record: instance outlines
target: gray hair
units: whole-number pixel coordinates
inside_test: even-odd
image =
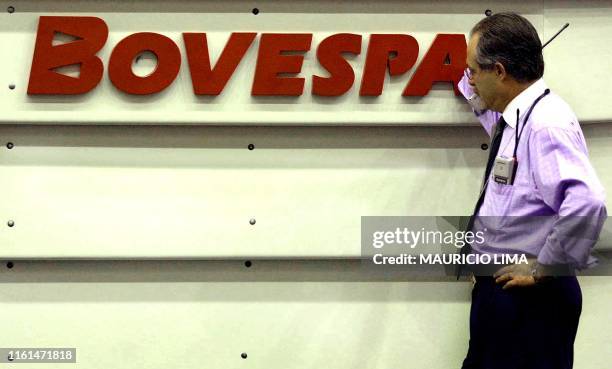
[[[476,49],[476,61],[481,69],[492,69],[495,63],[499,62],[503,65],[509,75],[519,82],[529,82],[541,78],[544,73],[544,62],[542,52],[542,45],[534,26],[525,18],[515,13],[497,13],[481,20],[471,29],[470,36],[478,33],[480,37]]]

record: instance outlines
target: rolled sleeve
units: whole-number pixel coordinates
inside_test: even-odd
[[[585,144],[580,131],[558,127],[547,127],[533,132],[530,139],[530,158],[532,175],[543,200],[558,216],[552,229],[538,256],[538,262],[545,265],[568,264],[580,269],[586,268],[595,261],[590,255],[591,249],[595,245],[607,216],[604,190],[589,161]]]

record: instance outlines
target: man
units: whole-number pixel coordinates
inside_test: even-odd
[[[594,261],[589,252],[598,238],[606,216],[604,190],[589,161],[585,140],[575,115],[569,106],[543,82],[544,66],[541,43],[533,25],[522,16],[512,13],[499,13],[483,19],[472,29],[468,43],[466,75],[458,85],[465,97],[482,102],[475,112],[492,139],[483,187],[468,229],[475,232],[484,231],[487,236],[484,243],[471,245],[466,251],[477,254],[523,254],[529,256],[529,263],[508,265],[487,275],[477,275],[472,295],[469,350],[463,364],[463,369],[567,369],[573,366],[573,347],[582,305],[580,288],[573,270],[589,267]]]

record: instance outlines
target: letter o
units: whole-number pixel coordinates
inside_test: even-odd
[[[170,85],[174,80],[178,74],[181,62],[181,57],[180,52],[176,44],[168,37],[155,33],[143,32],[133,34],[125,38],[118,43],[113,50],[110,58],[108,71],[110,80],[116,88],[128,94],[141,95],[153,94],[161,91]],[[155,70],[147,76],[143,77],[134,74],[132,68],[132,62],[137,55],[145,51],[149,51],[156,55],[157,59],[157,64]]]

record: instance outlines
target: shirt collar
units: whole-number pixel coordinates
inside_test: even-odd
[[[523,119],[525,115],[535,100],[548,88],[544,80],[540,78],[526,89],[516,96],[507,106],[502,114],[503,117],[507,124],[514,129],[516,126],[516,112],[519,108],[519,119]]]

